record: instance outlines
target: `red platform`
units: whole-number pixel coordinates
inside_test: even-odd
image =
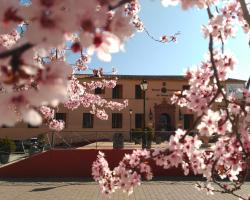
[[[106,149],[102,150],[86,149],[73,149],[71,150],[50,150],[46,152],[32,156],[26,159],[1,167],[0,168],[0,177],[4,178],[36,178],[41,177],[45,178],[52,177],[91,177],[91,170],[92,164],[96,159],[99,150],[100,151],[104,152],[109,163],[111,169],[118,165],[119,162],[123,157],[125,153],[131,153],[133,150],[122,150]],[[156,166],[152,162],[151,166],[153,170],[154,176],[183,176],[182,170],[178,168],[174,168],[166,170],[160,167]]]

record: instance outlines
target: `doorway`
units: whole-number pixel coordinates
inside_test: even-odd
[[[162,113],[160,116],[158,123],[158,130],[165,131],[169,131],[173,130],[172,126],[171,125],[171,119],[170,115],[166,113]]]

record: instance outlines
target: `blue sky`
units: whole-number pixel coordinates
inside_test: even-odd
[[[158,38],[163,34],[171,35],[180,30],[181,34],[178,38],[178,43],[164,44],[156,42],[149,38],[144,32],[135,34],[133,38],[128,40],[124,47],[126,51],[115,54],[113,54],[111,62],[107,63],[100,61],[94,56],[91,63],[91,67],[104,67],[105,71],[111,71],[112,66],[118,69],[119,74],[155,75],[182,75],[185,69],[197,64],[202,60],[204,55],[207,51],[208,45],[208,41],[203,38],[201,32],[201,25],[207,23],[207,17],[206,10],[191,9],[187,11],[183,11],[180,7],[170,7],[166,8],[161,5],[159,0],[141,0],[142,10],[141,8],[140,16],[149,32],[157,38]],[[248,79],[250,72],[250,50],[247,37],[243,33],[240,28],[236,39],[231,39],[226,45],[226,49],[230,49],[237,55],[238,63],[236,70],[229,76],[233,78]]]

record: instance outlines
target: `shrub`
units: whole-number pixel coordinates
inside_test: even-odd
[[[144,134],[144,130],[141,128],[136,128],[138,129],[133,129],[132,132],[132,138],[134,139],[138,139],[142,138]],[[148,140],[153,140],[154,136],[153,129],[148,127],[146,127],[147,137],[148,135]]]
[[[0,152],[6,153],[10,153],[15,151],[16,147],[16,146],[13,140],[6,138],[2,139],[0,139]]]
[[[133,129],[132,132],[132,138],[133,140],[142,138],[143,132],[144,131],[140,128],[135,128],[137,129]]]

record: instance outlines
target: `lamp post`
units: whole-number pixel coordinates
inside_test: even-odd
[[[130,123],[130,133],[129,131],[130,135],[130,143],[132,141],[132,137],[131,126],[132,122],[131,124],[132,120],[131,122],[133,110],[131,109],[129,109]]]
[[[147,140],[146,125],[146,110],[145,112],[146,108],[146,92],[148,88],[148,82],[146,80],[142,80],[140,85],[141,89],[143,92],[144,99],[143,104],[143,110],[144,116],[143,123],[144,121],[143,126],[144,134],[142,140],[142,148],[148,147],[147,146]]]

